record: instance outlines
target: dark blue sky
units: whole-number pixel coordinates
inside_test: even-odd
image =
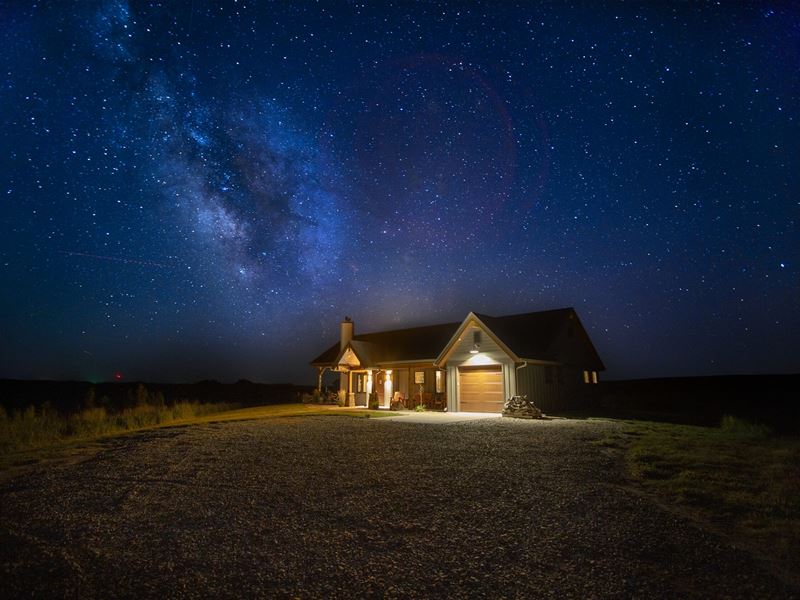
[[[644,3],[640,5],[471,3],[145,2],[106,1],[0,4],[0,291],[0,377],[108,379],[119,369],[127,379],[313,381],[307,362],[337,338],[340,318],[350,314],[361,331],[461,320],[471,310],[497,315],[575,306],[608,367],[607,378],[800,370],[800,153],[800,7],[787,3],[742,6],[693,3]]]

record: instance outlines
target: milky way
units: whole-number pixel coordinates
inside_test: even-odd
[[[341,317],[354,316],[358,331],[458,320],[470,309],[496,315],[575,305],[614,377],[798,370],[800,320],[798,104],[800,97],[799,11],[790,7],[638,6],[584,7],[446,3],[349,5],[229,2],[170,4],[116,0],[51,4],[19,3],[0,9],[0,152],[3,234],[0,240],[0,376],[109,379],[117,369],[130,379],[313,380],[306,362],[336,338]]]

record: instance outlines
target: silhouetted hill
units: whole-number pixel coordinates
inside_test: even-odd
[[[715,425],[719,423],[723,415],[730,415],[765,424],[780,432],[800,433],[800,374],[780,375],[742,375],[626,380],[603,382],[599,384],[598,408],[611,414],[635,416],[706,425]]]
[[[40,408],[46,401],[61,412],[69,412],[81,407],[93,388],[96,402],[107,396],[112,407],[124,408],[134,402],[138,385],[143,384],[150,393],[161,392],[168,403],[184,400],[197,401],[206,403],[221,402],[239,403],[245,406],[297,402],[300,394],[312,390],[312,386],[298,386],[291,384],[262,384],[241,380],[233,384],[225,384],[209,380],[194,383],[178,384],[140,382],[110,382],[96,384],[78,381],[54,381],[12,380],[0,380],[0,404],[7,410],[20,410],[32,405]]]

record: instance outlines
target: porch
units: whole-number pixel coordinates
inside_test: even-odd
[[[413,410],[420,406],[432,411],[445,411],[447,407],[446,371],[426,365],[408,365],[402,366],[390,365],[372,369],[353,368],[346,370],[340,367],[340,389],[345,390],[347,394],[347,406],[368,407],[370,394],[376,392],[378,408],[401,410]]]

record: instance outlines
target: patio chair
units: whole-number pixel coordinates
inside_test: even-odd
[[[390,405],[390,410],[405,410],[406,408],[404,395],[400,392],[396,390],[393,395]]]

